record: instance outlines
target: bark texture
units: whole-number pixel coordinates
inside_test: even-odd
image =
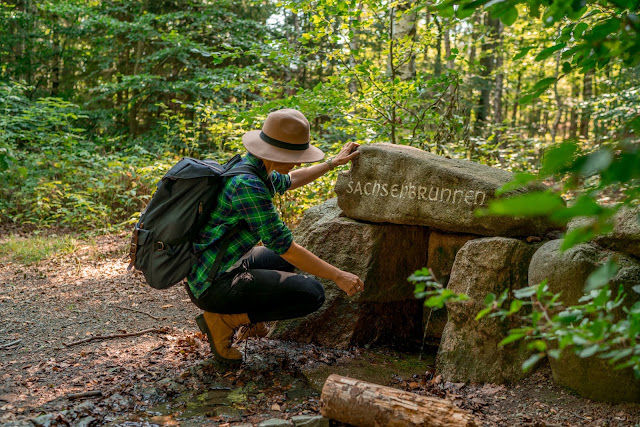
[[[321,398],[321,413],[326,417],[355,426],[435,426],[439,427],[450,426],[475,426],[480,425],[473,415],[456,407],[447,400],[424,396],[392,388],[332,374],[327,379],[323,388]]]

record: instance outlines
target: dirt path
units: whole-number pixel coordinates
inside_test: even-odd
[[[126,272],[127,235],[100,236],[93,244],[83,244],[71,255],[59,256],[28,266],[2,259],[0,267],[0,425],[32,425],[34,419],[41,425],[209,425],[255,423],[270,418],[288,418],[297,414],[318,414],[319,387],[326,376],[333,372],[386,384],[419,393],[446,398],[473,412],[487,425],[640,425],[640,405],[601,405],[578,397],[554,386],[547,366],[522,383],[510,386],[452,384],[433,377],[433,370],[427,362],[416,363],[416,357],[381,351],[356,350],[348,352],[265,339],[249,342],[247,350],[247,363],[238,371],[224,371],[211,362],[204,336],[197,331],[194,318],[198,311],[190,302],[184,290],[178,286],[166,291],[154,291],[145,284],[140,276]],[[149,329],[158,330],[138,336],[91,341],[75,345],[66,344],[97,336],[132,333]],[[99,396],[70,399],[74,393],[99,392]]]

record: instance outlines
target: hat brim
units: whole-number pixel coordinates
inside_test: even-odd
[[[324,158],[324,152],[318,148],[310,145],[306,150],[290,150],[277,147],[271,145],[260,138],[260,130],[248,131],[243,135],[242,140],[244,146],[250,153],[264,160],[286,163],[310,163],[319,161]]]

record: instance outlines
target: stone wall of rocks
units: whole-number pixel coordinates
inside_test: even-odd
[[[628,306],[640,297],[632,288],[640,283],[638,210],[620,212],[613,232],[588,245],[581,245],[563,254],[558,251],[557,227],[542,218],[531,219],[475,216],[474,211],[487,205],[496,189],[513,178],[510,173],[470,162],[448,159],[408,147],[375,144],[361,147],[361,153],[351,170],[340,175],[336,187],[338,198],[308,210],[294,233],[296,241],[330,263],[360,276],[365,284],[366,292],[349,298],[332,283],[325,282],[326,304],[317,312],[304,318],[280,323],[276,337],[341,348],[357,345],[389,345],[405,349],[415,347],[424,337],[431,343],[440,343],[436,369],[447,381],[505,383],[523,379],[521,364],[530,355],[525,343],[515,343],[499,348],[498,344],[516,324],[491,318],[474,321],[487,293],[500,294],[548,279],[553,291],[562,290],[565,303],[575,303],[581,297],[584,279],[611,255],[616,255],[624,264],[615,280],[631,292]],[[640,382],[634,379],[630,370],[614,371],[600,360],[567,357],[550,363],[557,382],[593,399],[609,401],[640,401]],[[449,303],[446,310],[423,309],[422,301],[415,300],[408,275],[427,265],[437,280],[456,292],[467,293],[471,300],[461,303]]]

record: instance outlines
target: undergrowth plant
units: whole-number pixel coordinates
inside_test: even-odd
[[[39,262],[54,255],[61,255],[70,254],[76,251],[79,242],[74,238],[68,235],[59,236],[57,235],[39,236],[35,235],[27,238],[20,238],[12,235],[7,238],[0,241],[0,259],[9,260],[27,265]]]

